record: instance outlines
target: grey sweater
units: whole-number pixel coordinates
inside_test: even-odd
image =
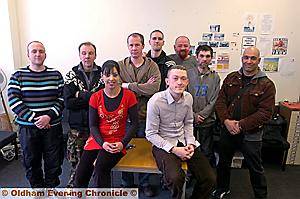
[[[191,56],[187,59],[186,60],[182,60],[177,54],[172,54],[168,56],[178,65],[183,65],[188,70],[192,68],[198,67],[197,66],[197,61],[195,57],[196,56]]]
[[[199,126],[207,126],[212,124],[216,120],[215,107],[215,103],[217,99],[220,88],[220,78],[217,72],[209,70],[205,74],[201,75],[197,67],[196,68],[192,68],[188,70],[188,76],[189,80],[188,91],[192,94],[194,103],[193,104],[194,119],[198,114],[205,118],[204,122]]]

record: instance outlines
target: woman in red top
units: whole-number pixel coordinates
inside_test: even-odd
[[[104,63],[102,67],[103,74],[102,78],[105,84],[105,88],[93,94],[90,99],[89,106],[89,125],[91,134],[85,145],[84,150],[75,174],[75,187],[88,187],[91,176],[94,170],[93,183],[93,187],[106,188],[111,187],[111,178],[110,173],[112,169],[126,153],[125,147],[134,135],[138,125],[137,110],[137,101],[134,93],[127,89],[121,88],[120,83],[120,69],[117,62],[110,60]],[[126,122],[128,118],[131,122],[131,126],[126,133]],[[95,161],[95,166],[93,165]]]

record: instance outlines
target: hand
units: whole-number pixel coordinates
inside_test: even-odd
[[[187,158],[189,159],[193,156],[195,148],[195,146],[191,144],[190,144],[186,146],[185,145],[185,149],[188,153],[189,151],[189,154]]]
[[[121,151],[123,148],[123,144],[120,142],[111,143],[107,142],[104,142],[102,146],[104,150],[105,150],[110,153],[116,153],[121,152]]]
[[[241,131],[240,132],[239,122],[235,120],[231,120],[227,119],[224,122],[224,124],[229,132],[230,134],[235,135],[240,133]]]
[[[49,121],[50,123],[51,118],[47,115],[43,115],[35,118],[33,119],[36,120],[34,123],[39,129],[50,128]]]
[[[155,82],[156,81],[156,77],[154,76],[153,76],[149,78],[147,82],[149,84],[151,84]]]
[[[49,124],[45,126],[44,129],[48,129],[51,128],[50,124]]]
[[[113,145],[114,151],[113,149],[112,153],[117,153],[122,151],[123,147],[123,143],[121,142],[114,142],[116,143],[110,143]]]
[[[185,147],[173,147],[171,151],[173,153],[179,157],[180,159],[184,161],[191,158],[190,156],[189,158],[190,152],[187,151]]]
[[[197,115],[195,119],[196,121],[196,123],[203,123],[205,119],[203,116],[199,115]]]

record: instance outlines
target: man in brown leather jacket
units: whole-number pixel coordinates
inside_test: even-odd
[[[242,68],[238,71],[233,72],[227,75],[220,90],[218,98],[215,105],[217,113],[224,128],[223,128],[219,144],[219,155],[220,159],[217,168],[217,188],[213,194],[214,198],[222,198],[229,193],[230,181],[230,167],[234,152],[238,149],[242,152],[250,174],[250,178],[254,193],[256,198],[267,198],[267,185],[261,158],[262,135],[261,126],[271,118],[275,104],[275,94],[276,92],[274,83],[267,77],[265,73],[261,71],[258,65],[261,59],[259,50],[255,47],[250,47],[244,50],[242,58]]]

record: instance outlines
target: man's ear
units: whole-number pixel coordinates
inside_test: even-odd
[[[169,77],[165,78],[165,80],[167,87],[169,86],[169,82],[168,78]]]

